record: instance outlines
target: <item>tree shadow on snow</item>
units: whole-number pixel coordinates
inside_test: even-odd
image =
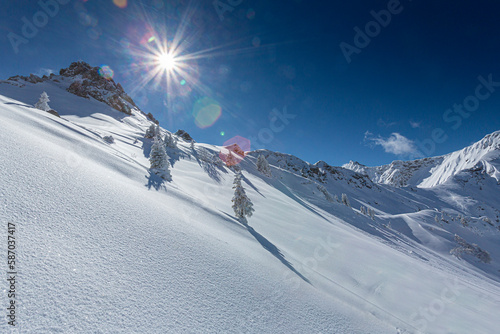
[[[242,174],[242,180],[250,187],[260,195],[265,198],[266,198],[253,184],[251,181]]]
[[[309,280],[294,268],[292,264],[288,261],[282,253],[280,249],[249,225],[246,219],[242,218],[237,220],[238,223],[245,227],[250,234],[259,242],[261,246],[275,257],[284,265],[304,281],[309,284],[312,284]],[[229,217],[230,217],[232,222],[237,219],[226,212],[220,211]]]
[[[281,192],[285,195],[299,204],[306,209],[328,222],[331,222],[328,219],[306,202],[297,196],[292,192],[288,186],[287,186],[282,182],[276,179],[264,178],[262,178],[267,184],[273,187],[277,190]]]
[[[146,186],[150,191],[152,187],[153,188],[158,191],[158,190],[162,188],[166,189],[165,185],[164,187],[165,180],[159,176],[153,173],[149,170],[148,171],[148,176],[146,176],[144,177],[148,180],[148,184],[147,182]]]
[[[7,103],[3,103],[9,105],[14,105],[30,108],[34,108],[33,105],[25,104],[16,103],[12,102],[5,102]]]
[[[209,177],[218,183],[222,182],[221,181],[221,172],[228,173],[224,168],[217,165],[210,161],[211,156],[209,150],[202,151],[201,156],[195,149],[192,154],[201,168],[206,172]]]
[[[152,144],[153,146],[153,141],[152,139],[144,138],[138,138],[139,141],[142,141],[143,145],[142,144],[143,154],[145,158],[149,158],[151,150]]]
[[[288,261],[286,259],[280,250],[273,244],[267,239],[256,231],[250,226],[246,225],[247,229],[249,232],[262,246],[265,249],[269,252],[279,260],[289,269],[307,283],[311,284],[309,280],[295,269],[292,264]]]

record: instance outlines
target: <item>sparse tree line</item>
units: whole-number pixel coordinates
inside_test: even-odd
[[[466,240],[455,234],[454,240],[458,245],[458,247],[452,249],[449,253],[459,258],[461,258],[463,254],[468,254],[480,259],[478,260],[487,264],[491,262],[491,258],[488,252],[483,250],[477,245],[468,243]]]
[[[451,215],[443,211],[438,211],[438,213],[434,215],[434,220],[436,224],[443,226],[443,223],[450,224],[450,220],[452,222],[456,221],[460,223],[464,227],[470,227],[472,223],[477,223],[478,221],[482,221],[495,228],[495,225],[490,217],[484,216],[477,218],[469,217],[459,214],[457,216]],[[495,222],[500,223],[500,220],[498,216],[498,210]],[[500,225],[496,227],[500,230]]]
[[[153,143],[150,154],[150,171],[165,180],[172,181],[172,176],[170,170],[170,164],[168,160],[167,148],[174,149],[178,149],[178,138],[167,132],[162,139],[159,126],[152,124],[146,131],[145,138],[153,139]],[[254,211],[253,204],[247,195],[241,181],[243,177],[240,168],[232,167],[235,172],[235,177],[233,183],[234,195],[232,199],[232,207],[237,218],[243,223],[247,223],[246,218],[251,217]],[[209,154],[207,150],[202,150],[198,158],[221,167],[224,165],[220,157],[214,154]],[[270,167],[265,158],[259,160],[258,169],[267,176],[271,175]],[[194,140],[189,140],[191,150],[195,150]]]
[[[324,186],[318,183],[317,188],[320,192],[322,192],[328,202],[334,203],[335,202],[340,203],[346,206],[351,208],[351,205],[347,195],[344,193],[342,193],[340,201],[337,195],[332,196]],[[360,210],[359,208],[360,213],[371,218],[373,221],[375,218],[375,212],[372,208],[368,208],[362,205],[361,204]]]

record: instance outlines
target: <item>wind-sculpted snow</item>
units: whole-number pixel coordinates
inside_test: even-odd
[[[220,146],[174,139],[167,149],[172,180],[164,180],[150,171],[149,156],[154,139],[144,137],[153,122],[135,106],[128,115],[96,100],[79,97],[67,91],[71,78],[36,82],[23,80],[0,82],[0,221],[16,223],[19,229],[19,329],[27,333],[333,333],[495,333],[500,325],[497,315],[500,304],[500,235],[497,134],[454,158],[453,165],[450,155],[411,162],[397,162],[383,171],[377,181],[363,165],[354,171],[320,162],[311,164],[291,155],[263,150],[251,152],[235,167],[227,168],[219,158]],[[255,210],[245,226],[234,216],[232,205],[234,172],[241,169],[241,183]],[[61,118],[31,107],[45,90]],[[440,171],[450,176],[432,180],[432,188],[414,187]],[[260,154],[267,159],[271,172],[264,175],[255,165]],[[0,332],[9,332],[7,322],[0,322]],[[0,239],[6,240],[6,229],[0,230]],[[160,128],[162,138],[170,131]],[[2,243],[1,251],[6,255],[6,243]],[[0,291],[8,288],[4,279]]]

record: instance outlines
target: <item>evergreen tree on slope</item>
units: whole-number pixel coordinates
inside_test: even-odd
[[[177,145],[173,137],[170,133],[166,133],[165,137],[164,138],[164,142],[166,147],[171,148],[177,148]]]
[[[258,171],[265,175],[265,176],[270,177],[272,176],[271,171],[269,164],[267,160],[263,155],[259,155],[257,162],[257,167]]]
[[[232,200],[233,204],[233,209],[237,218],[242,219],[247,217],[251,217],[253,212],[254,212],[253,205],[251,201],[247,196],[243,187],[241,183],[241,178],[242,176],[240,171],[238,171],[235,176],[233,184],[233,189],[235,189],[234,196]]]
[[[35,104],[35,108],[36,108],[43,111],[47,111],[51,110],[50,105],[49,107],[48,102],[50,102],[49,98],[46,92],[43,92],[40,97],[37,103]]]
[[[145,138],[155,138],[159,133],[159,129],[156,124],[151,124],[149,128],[147,129],[145,134]]]
[[[152,146],[149,159],[151,164],[150,168],[152,172],[166,180],[171,180],[171,176],[169,167],[170,167],[168,160],[168,156],[166,152],[164,144],[159,135],[154,137],[154,142]]]

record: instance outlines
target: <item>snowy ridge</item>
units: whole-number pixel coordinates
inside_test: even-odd
[[[500,150],[500,130],[484,137],[483,139],[459,151],[454,152],[443,157],[443,161],[437,165],[430,171],[431,175],[423,180],[419,185],[419,187],[430,188],[443,183],[453,176],[463,170],[474,168],[478,165],[484,166],[487,173],[498,180],[498,168],[492,164],[493,160],[498,158],[498,154]]]
[[[370,188],[377,187],[370,179],[370,178],[356,171],[340,167],[334,167],[323,161],[319,161],[314,164],[311,164],[301,159],[289,154],[269,151],[260,149],[249,153],[249,156],[256,157],[262,155],[267,159],[269,163],[284,170],[289,171],[304,178],[311,179],[321,183],[324,183],[328,181],[341,181],[343,180],[353,187],[362,188]]]
[[[351,161],[342,167],[349,169],[368,176],[376,183],[391,185],[396,187],[415,186],[423,188],[431,188],[444,183],[453,176],[464,170],[474,168],[478,165],[483,165],[487,173],[498,180],[498,168],[490,162],[497,158],[500,147],[500,130],[484,137],[483,139],[464,149],[439,157],[426,158],[410,161],[395,161],[390,164],[376,167],[368,167],[356,162]]]
[[[232,209],[234,169],[224,166],[218,158],[219,146],[182,140],[187,134],[179,132],[177,144],[167,148],[172,181],[165,181],[151,173],[149,160],[153,139],[143,137],[153,121],[131,103],[129,114],[93,97],[80,97],[67,90],[80,74],[53,76],[52,80],[25,79],[0,81],[0,218],[17,224],[23,248],[20,252],[21,304],[18,315],[23,333],[76,332],[179,333],[224,332],[271,333],[495,333],[500,325],[497,313],[500,306],[500,216],[498,133],[465,149],[461,155],[394,163],[374,176],[369,174],[375,169],[352,163],[350,168],[333,167],[322,161],[311,164],[291,155],[263,150],[250,152],[241,163],[241,183],[255,210],[246,227],[237,220]],[[32,107],[43,90],[49,94],[51,107],[61,115],[61,119]],[[264,154],[272,172],[264,176],[256,167],[257,157]],[[402,187],[398,185],[418,185],[441,172],[450,176],[428,181],[433,187]],[[9,332],[5,322],[1,322],[0,332]],[[337,200],[345,195],[350,205]],[[170,132],[160,127],[162,136]],[[103,139],[112,135],[114,142]],[[6,239],[4,228],[0,237]]]
[[[351,161],[347,164],[343,165],[344,168],[349,169],[368,176],[376,183],[385,184],[397,187],[416,186],[421,180],[421,179],[429,174],[431,169],[437,165],[442,161],[442,157],[437,157],[435,158],[428,158],[411,161],[394,161],[390,164],[376,167],[368,167],[356,162]]]

